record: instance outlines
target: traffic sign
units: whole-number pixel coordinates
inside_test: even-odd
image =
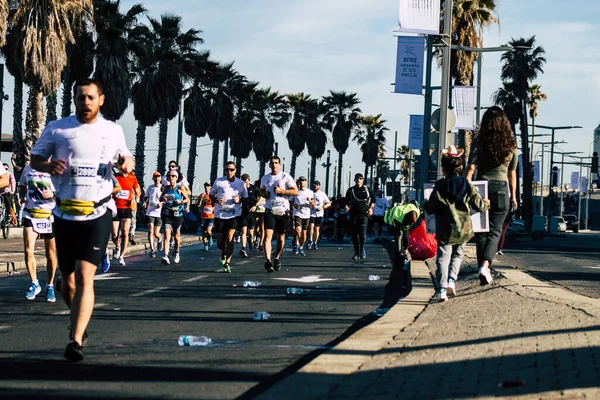
[[[456,123],[456,117],[454,113],[451,109],[447,109],[447,122],[446,129],[448,133],[455,127]],[[438,132],[440,128],[440,119],[441,109],[438,108],[432,113],[431,120],[432,127]]]

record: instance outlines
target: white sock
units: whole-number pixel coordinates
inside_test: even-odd
[[[39,282],[36,278],[36,280],[32,280],[32,283],[39,286]]]

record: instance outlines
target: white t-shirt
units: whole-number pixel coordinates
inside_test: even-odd
[[[245,182],[236,177],[231,183],[226,177],[222,177],[216,179],[210,191],[210,194],[216,197],[217,201],[215,205],[214,214],[215,218],[224,219],[229,219],[241,216],[242,212],[242,207],[241,198],[247,198],[248,194]],[[240,197],[240,202],[234,203],[233,199],[236,195]],[[225,203],[221,205],[217,200],[225,199]]]
[[[278,186],[284,190],[288,190],[297,186],[293,178],[287,173],[280,171],[277,175],[269,174],[262,176],[260,188],[268,191],[269,197],[266,201],[266,208],[269,209],[281,211],[289,211],[290,207],[288,195],[277,195],[274,190]]]
[[[323,191],[319,190],[320,191],[314,192],[315,206],[314,208],[311,208],[311,217],[323,217],[324,215],[324,210],[318,208],[323,208],[326,203],[330,202],[330,200],[327,195]]]
[[[375,204],[373,212],[373,215],[378,216],[384,216],[386,209],[389,207],[389,203],[386,197],[376,197]]]
[[[159,202],[160,204],[161,190],[162,186],[158,186],[154,185],[149,186],[146,193],[148,199],[146,215],[152,217],[161,218],[162,206],[158,206]]]
[[[46,127],[30,154],[44,158],[61,159],[66,162],[67,170],[61,175],[52,177],[58,199],[63,200],[77,200],[97,202],[111,196],[113,188],[112,171],[112,165],[117,163],[119,156],[132,156],[127,148],[123,131],[119,125],[100,117],[93,124],[84,124],[78,121],[75,115],[50,122]],[[91,215],[78,215],[64,214],[58,206],[54,210],[54,214],[62,219],[79,221],[96,219],[103,216],[108,208],[116,215],[116,208],[112,198],[107,202],[97,207]]]
[[[308,189],[299,191],[298,196],[291,196],[290,201],[294,203],[293,212],[293,217],[298,217],[302,219],[309,219],[311,212],[310,204],[310,200],[314,198],[314,194],[312,190]],[[299,206],[299,208],[296,207]]]
[[[26,198],[23,214],[24,217],[30,219],[32,218],[30,214],[27,210],[39,209],[44,210],[54,210],[56,203],[54,196],[50,198],[43,198],[43,192],[48,191],[54,192],[56,191],[50,174],[36,171],[29,165],[24,168],[18,185],[27,187]]]

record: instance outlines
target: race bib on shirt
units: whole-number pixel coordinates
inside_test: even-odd
[[[32,226],[34,231],[39,234],[51,234],[52,232],[52,224],[50,220],[51,219],[31,219]]]
[[[223,215],[232,215],[235,213],[236,209],[236,208],[235,204],[231,205],[224,205],[221,207],[221,211]]]
[[[166,202],[171,203],[175,200],[175,196],[172,194],[164,194],[164,198]]]
[[[278,197],[272,200],[272,209],[275,210],[281,210],[285,211],[285,201],[283,198],[279,197]]]
[[[204,206],[203,208],[203,212],[206,214],[213,214],[214,212],[214,207],[212,206]]]
[[[123,190],[119,192],[114,196],[118,199],[124,200],[128,200],[130,195],[130,194],[129,190]]]
[[[93,161],[82,159],[71,159],[70,166],[71,173],[70,182],[72,185],[81,186],[92,186],[97,184],[97,176],[99,164]]]

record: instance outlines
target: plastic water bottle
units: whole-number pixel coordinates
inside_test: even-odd
[[[261,286],[261,282],[255,281],[244,281],[243,284],[244,287],[257,287]]]
[[[371,281],[379,281],[381,279],[380,276],[376,275],[369,275],[368,280]]]
[[[291,288],[287,288],[287,294],[294,295],[299,295],[304,293],[304,291],[302,288],[290,287]]]
[[[407,257],[404,261],[403,270],[408,270],[410,266],[410,262]]]
[[[178,340],[178,341],[179,346],[207,346],[212,344],[212,339],[206,336],[199,336],[181,335]]]
[[[270,315],[268,312],[264,311],[258,311],[253,314],[253,320],[258,321],[264,320],[268,320],[270,316]]]

